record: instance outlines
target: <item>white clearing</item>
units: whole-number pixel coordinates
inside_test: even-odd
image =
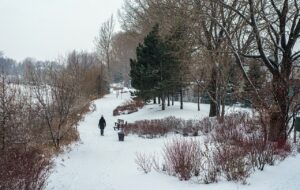
[[[135,161],[136,153],[154,153],[161,154],[164,144],[172,139],[174,135],[169,135],[165,137],[153,139],[148,139],[140,138],[135,135],[131,135],[125,136],[125,142],[118,142],[117,132],[113,130],[114,123],[119,118],[129,122],[138,120],[162,118],[169,116],[173,116],[185,119],[200,119],[208,115],[208,105],[201,104],[201,112],[196,111],[198,105],[191,103],[184,103],[184,110],[180,110],[178,103],[174,106],[168,107],[166,111],[161,111],[158,105],[152,105],[146,106],[138,112],[128,115],[124,115],[117,117],[112,116],[113,109],[128,99],[130,95],[126,94],[118,98],[112,93],[99,100],[93,101],[97,109],[93,112],[89,113],[85,116],[84,120],[80,122],[78,128],[80,135],[81,141],[71,146],[69,150],[55,158],[55,165],[53,172],[48,180],[47,190],[154,190],[197,190],[201,189],[210,190],[300,190],[300,155],[292,156],[274,167],[269,166],[263,171],[257,171],[247,180],[248,184],[244,185],[237,183],[223,181],[208,185],[196,183],[192,181],[179,181],[177,178],[153,171],[148,174],[145,174],[138,170]],[[97,126],[99,119],[102,114],[105,116],[107,126],[102,137]]]

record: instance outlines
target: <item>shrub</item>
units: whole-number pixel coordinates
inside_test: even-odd
[[[263,170],[266,164],[270,165],[274,165],[275,161],[286,157],[289,153],[288,143],[284,149],[279,149],[280,146],[275,143],[267,141],[264,124],[266,124],[261,122],[263,118],[251,117],[245,113],[235,113],[225,117],[224,122],[215,126],[211,135],[215,148],[214,158],[218,167],[219,167],[225,175],[227,180],[240,181],[244,182],[251,172],[251,168],[256,169]]]
[[[170,131],[170,128],[168,128],[159,120],[146,120],[142,121],[139,121],[134,124],[136,125],[133,125],[133,128],[137,128],[131,132],[133,132],[137,133],[140,136],[144,136],[150,138],[158,137],[159,136],[163,136]],[[125,127],[128,131],[130,128]],[[132,126],[131,124],[130,126]]]
[[[147,173],[151,172],[151,170],[153,166],[153,160],[150,156],[144,155],[146,154],[137,153],[136,156],[135,162],[138,166],[138,169],[143,172],[147,174]]]
[[[131,123],[127,124],[126,128],[124,129],[126,134],[138,134],[139,136],[152,138],[166,135],[167,133],[174,132],[185,134],[192,134],[193,136],[197,136],[199,127],[198,127],[196,122],[191,120],[185,121],[184,120],[173,117],[169,117],[162,119],[148,120],[136,121],[135,123]]]
[[[250,174],[251,166],[247,163],[247,159],[245,151],[241,148],[236,147],[220,146],[214,154],[213,158],[217,166],[220,170],[225,176],[228,181],[240,181],[245,182],[247,178]]]
[[[138,111],[138,109],[142,108],[144,106],[144,102],[141,100],[130,100],[132,101],[128,101],[123,104],[124,105],[119,106],[113,110],[113,116],[116,116],[124,114],[130,114]]]
[[[44,189],[46,185],[46,181],[49,175],[49,171],[51,167],[51,161],[47,158],[42,155],[38,150],[31,150],[24,152],[19,149],[12,149],[5,152],[1,152],[0,157],[0,189],[3,190],[40,190]]]
[[[200,171],[201,157],[201,151],[200,146],[198,142],[194,140],[177,139],[173,139],[170,143],[165,145],[164,152],[164,164],[166,168],[166,170],[169,174],[178,176],[180,180],[188,180],[193,176],[198,176]]]
[[[174,139],[170,142],[166,144],[163,150],[163,159],[162,164],[156,159],[151,160],[151,158],[144,155],[137,156],[136,162],[145,173],[149,172],[153,168],[158,171],[165,172],[170,175],[176,176],[181,180],[188,180],[193,177],[197,177],[198,180],[205,183],[210,183],[217,182],[221,176],[230,181],[238,181],[245,183],[250,174],[257,169],[262,171],[266,165],[274,165],[276,161],[284,159],[291,152],[291,147],[288,143],[283,146],[281,144],[267,141],[265,122],[266,120],[260,117],[251,117],[246,113],[234,113],[225,117],[222,123],[212,119],[206,118],[201,121],[186,121],[172,117],[159,120],[150,120],[138,121],[132,124],[128,124],[128,127],[124,129],[129,133],[135,133],[144,136],[160,136],[169,132],[182,130],[183,133],[188,133],[199,130],[208,135],[204,145],[205,149],[201,149],[198,142],[194,140],[189,140],[182,138],[178,139]]]
[[[176,130],[177,126],[181,125],[182,120],[178,119],[174,117],[169,117],[164,119],[158,120],[160,119],[152,120],[147,120],[137,121],[134,123],[130,123],[124,128],[124,132],[127,134],[131,133],[132,134],[138,134],[139,136],[151,138],[163,136],[170,132]]]
[[[200,181],[204,182],[206,184],[213,183],[218,181],[218,177],[220,174],[220,170],[214,159],[213,158],[212,160],[214,151],[210,148],[209,148],[208,144],[204,144],[205,149],[203,150],[201,150],[202,161],[201,168],[201,176]]]
[[[210,133],[213,129],[213,125],[214,127],[213,121],[208,117],[207,117],[203,119],[197,123],[196,122],[196,126],[203,134],[207,134]]]

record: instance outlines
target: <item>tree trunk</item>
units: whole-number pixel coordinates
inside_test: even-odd
[[[210,108],[209,117],[213,117],[217,116],[217,107],[218,107],[217,103],[215,103],[212,99],[210,102]]]
[[[2,146],[1,149],[3,152],[5,149],[5,128],[4,124],[3,124],[1,132],[0,136],[1,135]]]
[[[104,90],[103,82],[102,82],[104,78],[103,75],[103,66],[101,63],[101,67],[100,70],[101,68],[99,79],[100,86],[99,89],[99,96],[102,96],[103,94],[103,90],[104,92],[103,88]]]
[[[198,111],[200,111],[200,88],[198,84],[197,91],[197,101],[198,107]]]
[[[170,96],[169,95],[167,96],[168,106],[170,106]]]
[[[161,104],[161,97],[158,97],[158,104]]]
[[[283,145],[285,144],[287,137],[287,127],[288,125],[287,121],[288,115],[288,87],[287,83],[282,80],[279,76],[273,75],[272,86],[273,84],[273,94],[276,104],[272,107],[271,108],[270,119],[269,138],[267,138],[271,141],[276,141]]]
[[[211,95],[214,100],[211,99],[210,104],[210,108],[209,117],[214,117],[218,115],[218,108],[217,101],[218,103],[217,94],[217,79],[216,81],[217,73],[215,67],[212,71],[211,79],[209,87],[209,91]]]
[[[293,128],[294,132],[294,138],[293,142],[296,143],[297,141],[296,142],[297,138],[297,131],[295,125],[295,118],[294,116],[293,122],[293,126],[294,130]]]
[[[153,98],[153,103],[156,104],[156,97]]]
[[[60,146],[60,138],[57,138],[56,143],[56,149],[59,150]]]
[[[183,109],[183,91],[181,87],[180,92],[180,109]]]
[[[221,100],[221,110],[220,121],[223,122],[224,121],[225,111],[225,96],[223,92]]]
[[[163,92],[162,97],[162,110],[165,110],[165,96]]]
[[[174,106],[174,101],[175,97],[174,96],[174,91],[172,94],[172,106]]]

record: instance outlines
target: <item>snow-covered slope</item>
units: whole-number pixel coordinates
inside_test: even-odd
[[[197,112],[197,105],[193,104],[184,104],[185,110],[180,110],[178,105],[171,107],[167,107],[167,111],[160,111],[159,105],[151,105],[147,106],[138,112],[133,114],[116,117],[112,117],[112,110],[130,97],[128,94],[118,98],[114,94],[110,94],[99,100],[94,101],[97,111],[87,114],[83,121],[79,123],[78,129],[80,134],[81,140],[80,142],[71,146],[70,150],[59,156],[55,159],[56,166],[48,181],[48,185],[47,190],[137,190],[141,189],[146,190],[197,190],[201,189],[210,190],[232,190],[236,189],[255,190],[300,190],[300,155],[288,158],[277,166],[273,167],[266,167],[263,172],[258,171],[248,179],[249,185],[244,185],[228,182],[221,182],[214,184],[207,185],[195,183],[191,181],[183,182],[174,177],[167,176],[154,171],[148,174],[144,174],[137,170],[137,166],[134,161],[136,153],[156,153],[160,154],[165,142],[168,142],[173,136],[155,139],[145,139],[132,135],[126,136],[124,142],[118,142],[117,132],[113,130],[114,122],[119,118],[131,122],[136,120],[162,118],[168,116],[174,116],[186,119],[198,119],[207,116],[208,112],[208,105],[201,105],[201,111]],[[105,131],[104,136],[100,136],[97,124],[102,113],[105,117],[107,124]]]

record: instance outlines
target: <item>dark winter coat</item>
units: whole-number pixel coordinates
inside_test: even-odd
[[[104,129],[106,125],[106,122],[104,118],[102,116],[99,121],[98,127],[101,129]]]

